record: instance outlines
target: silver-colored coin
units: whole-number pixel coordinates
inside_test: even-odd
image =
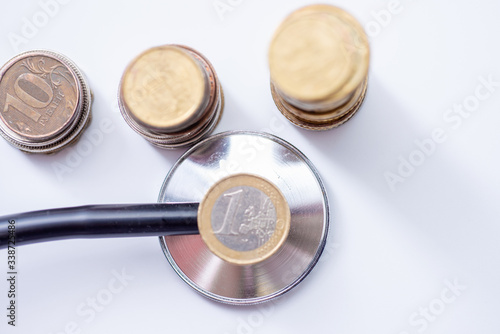
[[[248,174],[255,175],[270,182],[279,189],[286,200],[290,211],[290,229],[285,241],[281,247],[269,257],[259,262],[250,264],[239,264],[224,260],[209,249],[200,235],[168,236],[160,238],[160,243],[169,262],[181,278],[202,295],[217,301],[232,304],[253,304],[267,301],[280,296],[294,287],[305,278],[317,262],[323,250],[327,236],[329,216],[327,199],[324,187],[316,170],[309,160],[293,146],[279,138],[268,134],[251,132],[235,131],[220,134],[207,138],[186,152],[178,161],[167,175],[159,195],[159,202],[201,202],[213,185],[224,179],[235,175]],[[261,203],[267,199],[253,192],[250,196],[252,203]],[[259,241],[250,246],[236,246],[233,240],[222,240],[231,247],[254,247]],[[215,205],[218,211],[227,209],[227,205],[223,202]],[[243,207],[247,209],[249,203]],[[257,217],[255,213],[249,215]]]
[[[264,193],[258,189],[248,186],[238,186],[230,189],[223,193],[215,203],[211,217],[212,228],[217,239],[225,245],[230,248],[237,251],[248,251],[256,249],[266,243],[270,238],[275,230],[277,217],[275,208],[270,198]],[[228,218],[233,222],[240,222],[239,226],[235,224],[230,225],[225,223]],[[237,200],[237,205],[232,204]]]

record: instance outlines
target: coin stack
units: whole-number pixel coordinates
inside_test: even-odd
[[[6,139],[11,145],[27,153],[55,153],[78,139],[91,120],[91,92],[83,75],[73,62],[64,56],[54,52],[39,50],[25,52],[8,61],[0,70],[0,135]]]
[[[270,46],[269,57],[272,96],[280,112],[290,121],[297,126],[312,130],[326,130],[342,124],[351,118],[361,105],[366,94],[369,63],[369,48],[367,36],[359,22],[342,9],[328,5],[311,5],[295,11],[284,20],[275,33]]]
[[[131,62],[125,71],[120,83],[119,94],[119,104],[122,115],[130,127],[155,146],[171,149],[190,145],[198,141],[213,131],[221,116],[223,108],[223,92],[214,68],[206,58],[198,52],[188,47],[180,45],[165,45],[146,50]]]

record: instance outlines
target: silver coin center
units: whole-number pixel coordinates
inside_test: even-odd
[[[267,242],[275,231],[277,218],[276,209],[270,197],[260,190],[250,186],[237,186],[227,190],[216,200],[211,213],[211,223],[213,231],[218,240],[226,246],[236,251],[250,251],[258,248]]]

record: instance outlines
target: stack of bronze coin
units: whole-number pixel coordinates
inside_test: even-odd
[[[73,62],[61,55],[50,51],[28,51],[15,57],[5,64],[0,71],[0,135],[6,139],[11,145],[27,153],[54,153],[75,141],[79,138],[91,119],[91,93],[83,75]]]
[[[121,80],[119,91],[119,104],[122,115],[130,127],[155,146],[171,149],[190,145],[198,141],[213,131],[221,116],[223,108],[223,92],[214,68],[206,58],[198,52],[188,47],[179,45],[166,45],[149,49],[141,54],[129,64]]]
[[[367,37],[361,25],[349,14],[343,10],[329,5],[311,5],[295,11],[285,19],[277,29],[270,45],[269,60],[272,96],[280,112],[292,123],[303,128],[314,130],[323,130],[333,128],[349,120],[360,107],[366,94],[370,51]]]

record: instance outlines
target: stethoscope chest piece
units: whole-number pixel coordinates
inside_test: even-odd
[[[314,267],[325,245],[328,228],[328,204],[323,184],[315,168],[303,154],[290,144],[270,134],[237,131],[219,134],[202,141],[184,154],[167,175],[159,196],[159,202],[200,202],[198,213],[199,235],[160,236],[160,243],[169,262],[182,279],[192,287],[205,296],[221,302],[233,304],[255,304],[280,296],[298,284]]]

